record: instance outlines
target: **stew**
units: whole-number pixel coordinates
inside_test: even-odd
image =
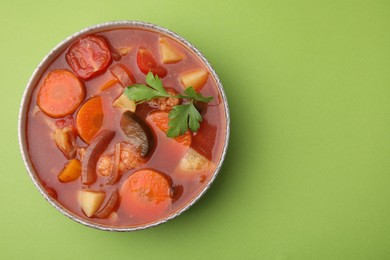
[[[155,222],[167,217],[182,209],[203,191],[213,176],[216,166],[221,158],[225,140],[226,121],[223,101],[215,81],[207,67],[199,57],[187,47],[168,35],[152,30],[124,28],[104,31],[80,37],[70,44],[46,69],[35,88],[29,104],[26,135],[29,155],[42,186],[56,203],[70,213],[88,222],[103,226],[132,227]],[[125,90],[138,87],[156,92],[153,87],[161,83],[164,89],[157,89],[165,95],[141,102],[131,98]],[[181,124],[181,128],[170,130],[174,124]],[[181,97],[189,94],[193,99]]]

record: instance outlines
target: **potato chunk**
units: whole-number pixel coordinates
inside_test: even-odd
[[[119,108],[133,112],[135,112],[136,108],[136,105],[134,101],[129,99],[125,94],[121,94],[114,102],[112,107]]]
[[[101,191],[83,190],[80,193],[79,202],[82,210],[88,217],[92,217],[97,211],[101,206],[105,198],[105,193]]]
[[[65,183],[73,181],[79,178],[81,174],[81,165],[80,161],[76,159],[71,159],[65,167],[61,172],[58,177],[59,181]]]
[[[165,64],[176,63],[182,60],[183,58],[182,54],[175,48],[171,45],[165,37],[160,37],[160,38],[159,42],[160,46],[161,61]]]
[[[210,163],[210,161],[190,147],[187,152],[184,157],[183,157],[179,163],[179,168],[184,171],[201,171],[205,170],[209,167]]]
[[[193,70],[187,71],[181,74],[180,78],[182,85],[186,88],[190,86],[192,86],[196,91],[200,91],[205,84],[206,84],[208,77],[208,73],[206,70],[202,69],[195,69],[197,70]]]

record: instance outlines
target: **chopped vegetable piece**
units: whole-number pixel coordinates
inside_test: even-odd
[[[129,99],[123,92],[115,101],[114,100],[113,107],[117,108],[121,108],[132,112],[135,112],[136,108],[136,105],[134,101]]]
[[[68,63],[77,76],[84,80],[87,80],[91,78],[104,72],[111,63],[112,59],[111,53],[107,44],[103,37],[89,35],[81,38],[71,45],[66,55],[66,59]]]
[[[163,37],[160,37],[159,41],[160,45],[160,49],[161,59],[163,63],[168,64],[172,63],[176,63],[182,60],[183,59],[183,55],[168,42],[167,38]]]
[[[121,47],[123,48],[119,48],[118,51],[121,56],[125,56],[134,48],[130,47]]]
[[[69,127],[65,127],[63,128],[56,128],[52,136],[58,148],[62,151],[64,155],[67,159],[71,159],[75,157],[76,155],[77,149],[75,143],[76,138],[73,130]]]
[[[124,181],[120,190],[121,200],[121,204],[126,212],[130,215],[140,219],[149,220],[161,215],[167,210],[168,210],[172,202],[171,195],[171,180],[166,175],[151,169],[143,169],[134,173]]]
[[[64,154],[67,159],[73,159],[76,155],[77,151],[76,144],[76,140],[77,132],[75,128],[73,116],[69,115],[63,119],[60,119],[55,122],[55,127],[54,132],[52,135],[53,139],[54,139],[57,146]]]
[[[45,189],[47,193],[51,198],[56,200],[58,199],[58,195],[55,189],[46,185],[46,183],[42,181],[42,185],[44,189]]]
[[[110,175],[108,177],[106,184],[111,185],[115,183],[118,179],[120,175],[119,171],[119,167],[121,152],[121,145],[122,144],[118,143],[115,145],[115,149],[114,156],[113,165],[111,169]]]
[[[118,50],[111,48],[110,48],[112,59],[112,60],[117,61],[119,61],[122,57],[122,56],[119,52]]]
[[[209,160],[211,160],[215,143],[217,132],[217,126],[215,125],[210,124],[207,120],[203,120],[202,125],[197,132],[196,135],[194,135],[192,140],[191,147],[192,148],[200,154],[207,158]]]
[[[90,144],[87,148],[82,161],[82,168],[81,179],[83,184],[90,184],[96,181],[97,176],[96,175],[96,165],[99,158],[114,137],[116,132],[109,130],[103,130],[97,134],[92,140]]]
[[[55,189],[50,187],[47,187],[46,190],[49,196],[54,199],[56,200],[58,199],[58,195]]]
[[[81,173],[81,165],[80,161],[76,159],[71,159],[65,167],[61,172],[58,177],[59,181],[65,183],[77,180],[80,177]]]
[[[82,210],[85,214],[87,217],[91,217],[95,214],[102,204],[105,198],[105,192],[100,191],[86,190],[81,190],[80,193],[79,202]]]
[[[176,202],[179,198],[183,195],[184,189],[182,185],[176,185],[172,187],[171,191],[172,203]]]
[[[116,223],[118,223],[119,218],[118,213],[113,211],[113,212],[110,213],[108,217],[109,222],[113,224]],[[119,195],[117,196],[119,197]],[[117,199],[119,200],[119,198]]]
[[[144,74],[149,74],[147,73],[151,72],[155,75],[157,75],[161,78],[165,77],[167,74],[167,70],[162,66],[158,64],[157,63],[149,50],[142,46],[138,48],[137,57],[137,62],[138,66],[140,69]]]
[[[86,151],[86,148],[84,147],[81,147],[77,148],[77,155],[79,156],[80,160],[81,161],[82,161]]]
[[[42,111],[46,114],[51,117],[57,118],[66,116],[72,114],[78,107],[85,98],[85,89],[83,84],[74,74],[69,71],[65,70],[54,70],[49,73],[45,77],[41,86],[38,92],[37,99],[37,104]]]
[[[119,193],[117,189],[115,189],[115,190],[111,195],[108,201],[107,202],[94,216],[98,218],[107,218],[113,211],[117,205],[119,200]]]
[[[120,126],[124,134],[128,137],[127,141],[133,145],[142,157],[146,157],[154,147],[155,142],[154,140],[154,136],[149,126],[140,118],[136,114],[129,111],[123,113],[120,123]]]
[[[126,68],[123,64],[119,64],[119,63],[113,66],[109,69],[111,73],[119,82],[123,87],[126,87],[131,85],[135,83],[136,81],[133,75],[128,68]]]
[[[184,171],[202,171],[207,170],[210,164],[210,161],[191,148],[189,148],[184,156],[179,163],[179,168]]]
[[[156,125],[159,129],[165,133],[167,133],[169,128],[169,120],[168,115],[170,114],[166,111],[157,111],[148,115],[147,120],[149,120]],[[184,134],[174,138],[175,141],[180,143],[184,145],[185,146],[189,146],[191,145],[192,137],[191,132],[187,130]]]
[[[182,85],[186,88],[190,86],[192,86],[196,91],[200,91],[206,83],[208,78],[208,73],[206,70],[202,69],[195,69],[197,70],[193,70],[187,71],[181,74],[180,78]]]
[[[82,105],[77,115],[76,120],[76,127],[78,131],[79,135],[83,141],[89,144],[92,138],[98,133],[101,128],[103,124],[103,117],[104,119],[102,99],[99,95],[90,99]]]
[[[103,91],[104,91],[113,87],[117,84],[119,84],[119,83],[118,79],[114,78],[116,79],[112,79],[105,83],[103,84],[105,85],[101,86],[100,90]]]

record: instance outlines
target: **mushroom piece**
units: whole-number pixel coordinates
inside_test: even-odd
[[[134,113],[129,111],[124,112],[120,121],[120,126],[123,132],[128,138],[127,142],[133,145],[134,148],[139,152],[142,157],[147,157],[153,148],[155,143],[154,136],[149,126],[138,116]]]

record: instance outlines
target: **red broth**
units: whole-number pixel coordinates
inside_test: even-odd
[[[56,145],[53,139],[53,130],[62,118],[54,118],[43,113],[37,105],[37,97],[39,89],[48,73],[57,69],[66,70],[74,72],[66,59],[66,55],[69,50],[69,45],[46,69],[32,94],[28,110],[26,134],[28,153],[42,186],[57,204],[70,213],[82,219],[86,222],[96,224],[103,227],[131,228],[159,221],[179,211],[185,207],[203,191],[213,176],[216,166],[221,159],[225,140],[227,126],[223,101],[215,81],[207,67],[199,57],[189,49],[173,38],[164,35],[171,46],[184,57],[180,62],[165,64],[161,61],[159,40],[162,34],[151,30],[123,28],[99,32],[93,35],[103,37],[108,44],[112,57],[112,62],[107,68],[88,79],[79,78],[85,84],[85,98],[83,102],[71,116],[75,122],[81,106],[93,97],[100,96],[102,101],[104,115],[101,130],[106,129],[115,131],[115,136],[106,149],[102,152],[102,156],[114,154],[115,144],[128,140],[119,126],[123,111],[112,106],[115,99],[123,93],[124,87],[117,83],[104,90],[100,88],[114,78],[109,69],[120,63],[133,75],[133,79],[138,83],[145,84],[145,74],[140,69],[137,63],[137,51],[141,45],[151,52],[157,63],[167,69],[167,75],[162,79],[163,85],[182,93],[184,89],[179,77],[184,72],[196,69],[203,69],[208,71],[207,80],[200,92],[205,96],[214,96],[213,100],[206,105],[201,105],[200,110],[203,120],[197,133],[190,133],[192,140],[190,148],[166,136],[150,119],[149,115],[160,109],[145,103],[137,106],[135,113],[149,127],[154,137],[154,146],[146,157],[146,162],[136,168],[124,171],[121,175],[119,181],[111,185],[107,185],[107,177],[98,174],[95,182],[87,185],[82,183],[80,179],[64,183],[58,180],[58,176],[69,160]],[[99,218],[95,216],[87,217],[80,205],[79,198],[80,190],[90,190],[104,192],[106,196],[99,209],[106,204],[114,190],[121,190],[122,184],[138,170],[153,169],[160,173],[171,183],[170,205],[154,214],[131,212],[121,203],[125,200],[121,197],[108,217]],[[178,166],[180,162],[190,149],[208,160],[208,167],[201,170],[184,170]],[[89,145],[77,135],[75,148],[85,148]],[[75,158],[81,161],[79,152]]]

